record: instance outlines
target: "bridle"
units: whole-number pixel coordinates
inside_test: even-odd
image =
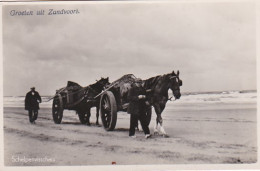
[[[176,79],[176,83],[179,84],[180,87],[182,85],[182,81],[180,80],[178,76],[170,76],[169,79],[171,80]],[[171,96],[168,100],[170,101],[175,101],[176,99],[176,98],[173,100],[171,99],[175,96]]]

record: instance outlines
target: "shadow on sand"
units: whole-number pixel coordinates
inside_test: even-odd
[[[97,125],[94,123],[90,123],[90,125],[84,124],[79,123],[81,122],[72,122],[68,121],[64,121],[60,124],[69,125],[79,125],[91,127],[103,127],[103,125],[101,124]],[[129,130],[129,128],[116,128],[112,131],[115,132],[128,132]]]
[[[101,127],[103,126],[99,124],[99,125],[94,124],[96,123],[90,123],[90,125],[79,123],[81,122],[71,122],[65,121],[60,124],[71,125],[79,125],[93,127]]]
[[[119,132],[128,132],[130,130],[127,128],[117,128],[112,131]]]
[[[66,122],[62,122],[61,124],[70,125],[84,125],[79,122],[70,122],[64,121]]]

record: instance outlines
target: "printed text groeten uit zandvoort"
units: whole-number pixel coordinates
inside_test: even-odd
[[[48,11],[49,12],[45,13],[47,11],[43,10],[40,10],[36,11],[36,14],[37,15],[46,15],[44,14],[51,15],[69,15],[78,14],[80,13],[78,9],[70,10],[66,10],[64,9],[60,10],[48,9]],[[34,13],[35,11],[29,10],[21,10],[23,11],[15,10],[11,10],[10,13],[11,16],[23,16],[34,15],[35,13]]]

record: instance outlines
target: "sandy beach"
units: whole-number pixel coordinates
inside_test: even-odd
[[[21,107],[13,107],[10,105],[4,108],[4,148],[5,156],[4,161],[6,166],[55,166],[64,165],[68,166],[83,165],[108,165],[115,164],[120,165],[173,164],[231,164],[235,163],[240,164],[245,163],[249,164],[257,162],[257,138],[256,107],[256,100],[239,102],[239,100],[235,102],[223,102],[215,101],[212,96],[206,98],[211,100],[209,101],[200,102],[198,96],[196,103],[186,99],[192,99],[187,96],[181,100],[172,102],[168,102],[166,108],[163,113],[164,127],[170,138],[164,138],[160,135],[153,135],[151,139],[145,139],[143,132],[136,132],[137,139],[128,138],[129,120],[130,116],[124,112],[119,112],[117,123],[115,130],[110,132],[105,131],[101,124],[99,127],[95,125],[95,116],[93,108],[91,119],[91,126],[88,126],[80,124],[78,117],[74,111],[65,110],[63,120],[61,124],[54,124],[52,117],[50,106],[43,106],[39,112],[39,117],[35,124],[30,124],[28,118],[27,112]],[[156,115],[153,110],[152,122],[151,120],[150,129],[152,133]],[[250,98],[257,98],[253,96]]]
[[[2,53],[2,93],[3,141],[2,165],[0,171],[19,169],[45,171],[53,166],[79,166],[81,170],[94,171],[90,168],[97,166],[100,170],[119,168],[131,167],[130,171],[136,171],[136,167],[151,167],[140,171],[168,171],[171,166],[198,170],[209,169],[230,169],[229,166],[239,169],[260,169],[259,155],[258,121],[260,114],[257,103],[259,83],[259,57],[258,44],[259,34],[258,30],[259,4],[255,0],[229,1],[216,0],[208,1],[177,0],[167,1],[93,1],[49,2],[23,2],[6,0],[0,3],[2,20],[0,49]],[[169,137],[153,134],[157,114],[152,109],[152,119],[149,126],[152,137],[146,139],[143,131],[136,131],[136,138],[129,137],[130,115],[125,112],[118,112],[115,129],[109,132],[104,129],[100,118],[100,125],[96,125],[95,107],[91,111],[90,126],[81,123],[75,111],[64,110],[62,124],[55,124],[52,115],[52,101],[55,95],[61,95],[64,105],[57,105],[57,109],[61,106],[67,108],[80,106],[79,114],[84,112],[84,103],[94,103],[104,92],[114,91],[115,100],[109,95],[110,105],[102,105],[108,112],[110,106],[118,105],[118,110],[127,107],[125,101],[132,83],[136,82],[140,78],[145,89],[147,98],[153,103],[158,100],[161,104],[167,98],[174,101],[168,101],[162,115],[164,129]],[[34,125],[29,122],[28,111],[24,110],[26,93],[34,89],[41,95],[43,101],[40,105],[39,116]],[[49,167],[28,167],[30,166],[51,166]]]

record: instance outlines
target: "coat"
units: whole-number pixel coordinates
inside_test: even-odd
[[[146,109],[146,105],[145,103],[146,99],[139,99],[138,96],[141,95],[146,95],[146,92],[144,88],[142,87],[138,87],[135,85],[129,90],[127,98],[129,102],[129,107],[128,105],[127,113],[135,115],[145,114]]]
[[[41,97],[37,91],[31,92],[33,91],[31,91],[27,93],[25,99],[25,110],[37,110],[41,109],[39,107],[39,102],[43,101],[41,99]]]

